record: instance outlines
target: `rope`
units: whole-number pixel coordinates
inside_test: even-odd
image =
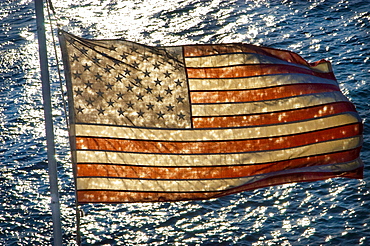
[[[56,16],[56,13],[51,1],[52,0],[47,0],[46,2],[47,4],[47,8],[48,16],[50,24],[51,33],[54,51],[55,55],[57,71],[58,72],[59,84],[60,87],[63,106],[65,119],[66,121],[67,127],[69,130],[69,120],[67,114],[67,109],[65,97],[65,93],[63,89],[63,85],[61,76],[61,72],[60,67],[58,54],[56,44],[54,33],[53,29],[54,30],[52,22],[50,10],[52,11],[54,16]],[[59,27],[59,25],[57,22],[57,27]]]
[[[47,0],[48,12],[50,8],[51,12],[52,11],[54,16],[56,16],[55,8],[54,8],[51,0]],[[49,16],[50,18],[50,14],[49,12]]]
[[[69,122],[65,97],[65,93],[63,89],[63,86],[61,73],[59,59],[56,44],[53,25],[50,11],[52,12],[54,17],[58,19],[56,12],[51,0],[46,0],[48,17],[49,18],[51,33],[56,62],[57,71],[58,73],[59,83],[61,94],[61,98],[62,100],[65,119],[67,126],[68,131],[70,128]],[[81,245],[81,238],[80,223],[80,219],[83,215],[83,211],[79,208],[79,205],[77,201],[77,192],[75,188],[75,197],[76,219],[76,234],[77,232],[76,239],[77,245]],[[57,24],[58,31],[60,27],[60,26],[57,22],[56,26]]]

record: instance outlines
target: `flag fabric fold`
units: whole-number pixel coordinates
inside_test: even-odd
[[[310,64],[294,52],[241,43],[152,47],[124,40],[97,40],[81,38],[60,30],[60,38],[68,90],[71,148],[78,203],[108,203],[174,201],[208,199],[243,191],[286,183],[322,180],[335,177],[362,178],[364,166],[359,157],[362,144],[362,122],[354,106],[341,92],[329,62],[324,60]]]

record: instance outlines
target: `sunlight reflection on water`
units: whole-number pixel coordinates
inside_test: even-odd
[[[295,3],[291,1],[197,1],[193,0],[177,1],[126,1],[104,0],[53,0],[59,22],[65,30],[84,37],[93,38],[124,38],[150,45],[169,45],[198,43],[241,42],[265,45],[295,51],[311,62],[323,59],[331,60],[342,90],[357,106],[366,123],[369,112],[369,73],[370,55],[369,46],[370,6],[366,1],[315,1]],[[318,244],[329,245],[370,244],[370,238],[368,209],[370,202],[368,171],[366,167],[364,181],[336,179],[313,183],[289,184],[246,192],[208,201],[165,203],[108,205],[96,204],[81,206],[85,213],[80,224],[84,244],[91,245],[299,245]],[[51,239],[51,213],[49,209],[48,181],[41,100],[41,88],[38,76],[38,59],[33,4],[32,0],[2,1],[0,5],[0,148],[0,179],[1,185],[0,220],[0,245],[48,245]],[[60,174],[61,206],[65,245],[75,245],[75,217],[73,185],[68,140],[61,102],[54,56],[49,42],[54,109],[56,143]],[[367,165],[370,151],[368,146],[364,146],[363,157]],[[365,142],[370,142],[367,123],[365,129]]]

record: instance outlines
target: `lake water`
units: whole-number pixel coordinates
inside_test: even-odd
[[[53,29],[58,22],[66,31],[88,38],[122,38],[150,45],[168,45],[202,43],[243,42],[290,50],[298,53],[310,62],[325,59],[330,60],[341,88],[345,95],[354,102],[364,122],[364,145],[361,155],[366,167],[363,180],[336,179],[307,183],[289,184],[254,190],[207,201],[108,205],[97,204],[83,205],[84,215],[81,220],[82,245],[370,245],[370,151],[369,147],[370,77],[370,2],[366,0],[255,1],[187,0],[141,0],[52,0],[57,15],[53,17]],[[41,87],[39,68],[34,4],[32,0],[0,0],[0,245],[50,245],[52,241],[52,227],[45,141]],[[48,33],[53,99],[55,136],[60,191],[63,237],[63,245],[75,245],[76,229],[73,185],[67,132],[52,40],[48,20],[47,27]]]

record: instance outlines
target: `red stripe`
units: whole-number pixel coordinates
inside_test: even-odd
[[[77,191],[77,199],[80,204],[87,203],[119,203],[142,202],[155,202],[176,201],[195,200],[199,200],[210,199],[217,194],[210,192],[187,193],[183,193],[147,192],[140,192],[118,191],[88,191]]]
[[[230,127],[253,126],[276,124],[290,122],[305,120],[310,118],[314,118],[326,116],[351,111],[356,113],[356,110],[352,103],[348,102],[337,102],[339,103],[334,103],[307,108],[288,111],[262,114],[254,115],[234,116],[216,117],[193,117],[192,119],[194,128],[219,128]]]
[[[350,125],[296,135],[279,137],[274,137],[259,139],[244,140],[222,141],[200,142],[202,141],[190,142],[158,141],[153,141],[131,140],[102,138],[82,137],[76,137],[76,149],[102,150],[143,153],[166,153],[189,154],[216,153],[232,153],[270,150],[288,148],[316,143],[319,142],[349,137],[359,135],[361,132],[361,127],[360,123]]]
[[[290,174],[271,177],[263,180],[222,192],[204,192],[182,193],[151,192],[141,192],[119,191],[88,191],[77,191],[77,199],[79,203],[111,203],[134,202],[156,202],[173,201],[196,200],[201,200],[214,198],[259,188],[289,183],[302,182],[309,182],[328,179],[328,178],[343,177],[357,179],[363,178],[363,167],[351,171],[336,173],[304,173]]]
[[[355,149],[341,152],[315,156],[264,164],[257,164],[242,166],[215,166],[193,167],[177,167],[133,166],[105,164],[77,164],[77,177],[112,177],[150,179],[174,179],[178,180],[197,179],[211,179],[232,178],[243,177],[274,172],[283,170],[322,165],[347,162],[356,159],[360,152],[361,147]]]
[[[272,177],[259,181],[229,190],[218,194],[218,198],[219,197],[232,194],[237,193],[244,191],[283,184],[301,182],[310,182],[328,179],[331,178],[341,177],[343,178],[362,179],[363,177],[363,166],[354,170],[349,171],[345,172],[322,173],[314,172],[310,173],[310,172],[303,173],[289,174],[276,176]]]
[[[341,91],[337,85],[319,84],[293,84],[295,85],[290,85],[261,89],[246,90],[226,91],[198,91],[190,92],[191,100],[192,103],[211,103],[234,102],[251,102],[277,99],[296,96],[317,93],[331,92],[336,91]]]
[[[188,78],[192,79],[201,79],[224,78],[243,78],[252,76],[256,76],[278,74],[286,74],[297,73],[313,75],[318,77],[335,80],[335,76],[332,72],[328,73],[322,73],[316,72],[312,70],[293,66],[289,65],[279,64],[257,64],[253,65],[242,65],[226,67],[204,68],[186,68]]]

